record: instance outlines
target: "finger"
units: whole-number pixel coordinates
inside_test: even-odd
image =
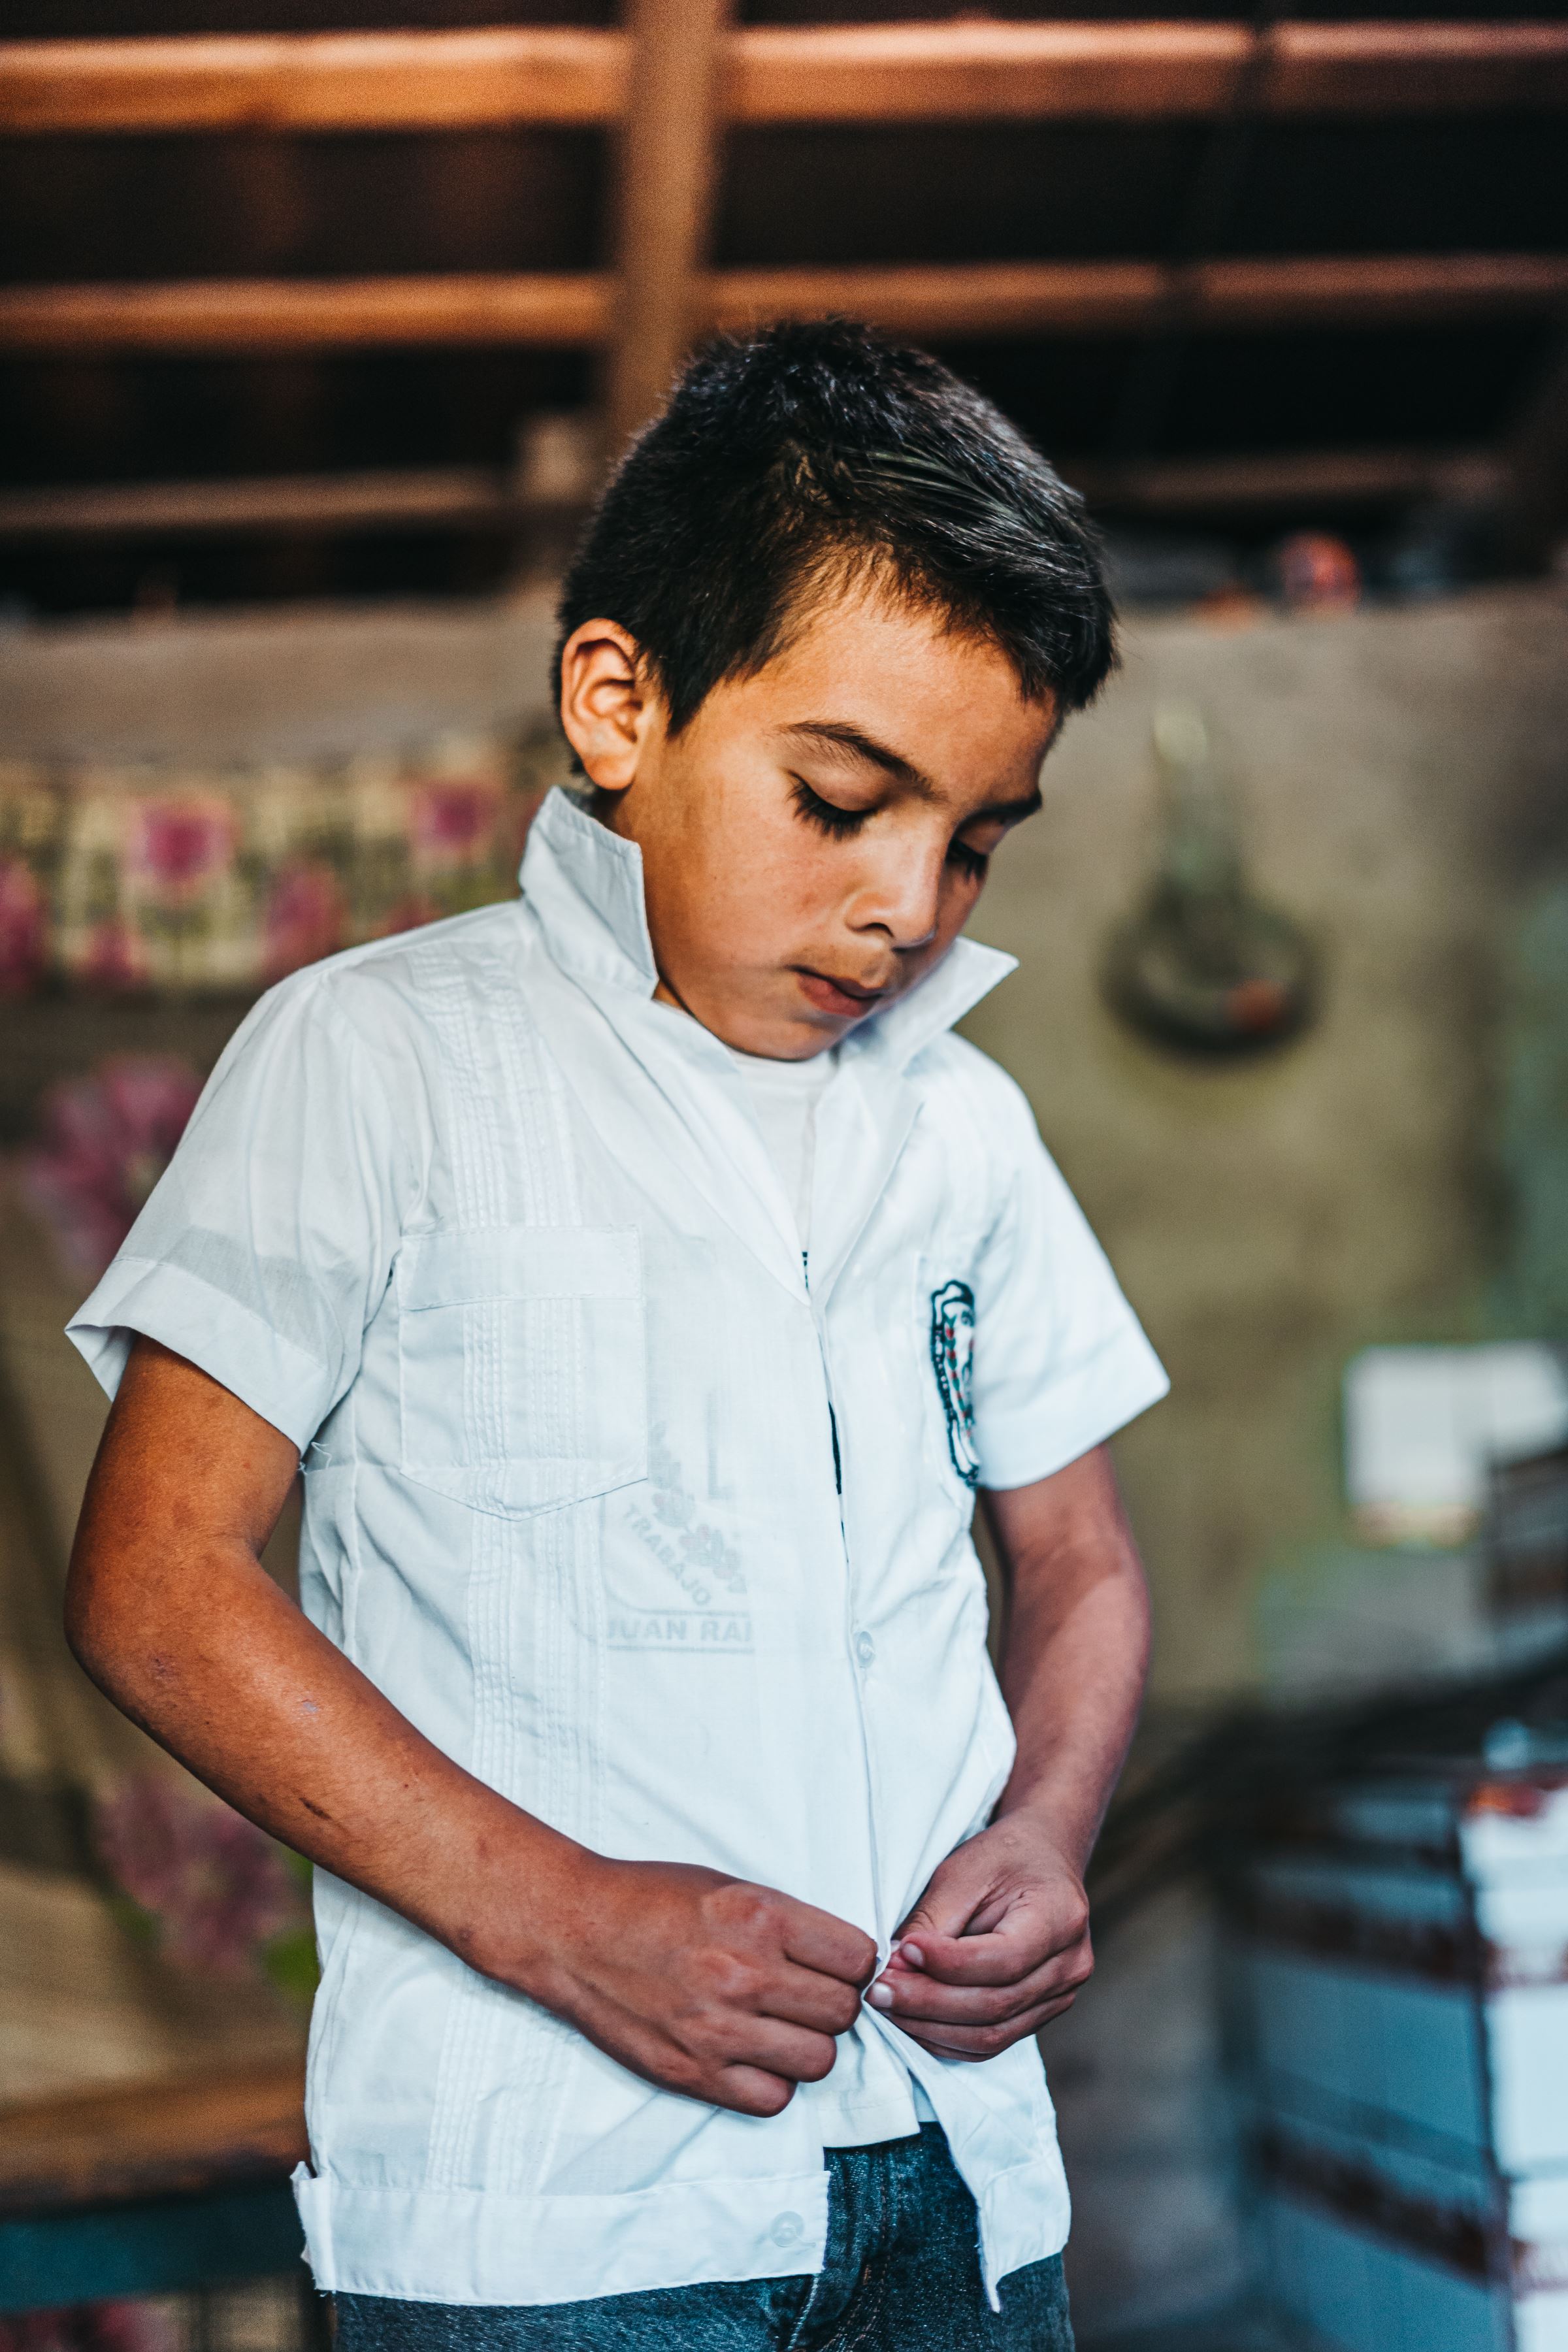
[[[814,1970],[791,1966],[782,1969],[749,2004],[760,2014],[836,2036],[851,2030],[861,2011],[861,1994],[857,1985]]]
[[[759,2068],[794,2083],[822,2081],[831,2071],[837,2056],[837,2043],[832,2036],[767,2016],[733,2016],[718,2030],[722,2065]]]
[[[952,1985],[996,1986],[1016,1984],[1052,1954],[1040,1948],[1041,1939],[1037,1925],[1037,1933],[1026,1939],[1015,1933],[999,1932],[964,1937],[944,1937],[925,1929],[915,1938],[902,1937],[893,1949],[892,1961]]]
[[[721,2068],[708,2094],[710,2103],[737,2112],[758,2116],[771,2116],[781,2113],[795,2094],[796,2083],[760,2069],[741,2064]]]
[[[871,2005],[906,2026],[911,2020],[981,2025],[1014,2020],[1042,2002],[1079,1990],[1093,1972],[1090,1956],[1083,1948],[1056,1956],[1013,1985],[996,1987],[949,1986],[928,1975],[900,1969],[889,1970],[872,1987],[867,1998]]]
[[[787,1959],[858,1988],[866,1983],[877,1965],[877,1948],[872,1938],[856,1927],[812,1906],[791,1901],[784,1924],[784,1950]]]
[[[1043,2027],[1072,2007],[1075,1996],[1070,1993],[1031,2008],[1024,2016],[998,2026],[971,2027],[910,2023],[902,2028],[910,2037],[933,2055],[974,2062],[993,2057],[1039,2032]]]

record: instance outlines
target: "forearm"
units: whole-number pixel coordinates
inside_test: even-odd
[[[84,1506],[67,1592],[67,1633],[79,1662],[114,1703],[233,1806],[306,1856],[386,1903],[481,1968],[530,1969],[539,1955],[495,1948],[495,1921],[517,1922],[520,1864],[543,1910],[565,1902],[572,1864],[582,1852],[475,1779],[425,1738],[271,1581],[258,1559],[295,1470],[289,1443],[177,1360],[142,1342],[133,1357]],[[140,1428],[150,1402],[164,1406],[153,1441]],[[181,1492],[178,1455],[206,1472]],[[215,1498],[226,1492],[245,1498],[224,1517]]]
[[[83,1664],[112,1700],[209,1787],[282,1842],[382,1901],[483,1969],[496,1966],[495,1923],[503,1917],[515,1928],[520,1863],[542,1909],[565,1900],[571,1863],[581,1852],[465,1771],[420,1734],[235,1546],[236,1557],[216,1547],[155,1580],[138,1578],[134,1557],[118,1559],[112,1591],[89,1602],[92,1581],[73,1580],[72,1642]],[[509,1976],[539,1957],[515,1948],[505,1956]]]
[[[1033,1815],[1078,1870],[1085,1866],[1136,1725],[1149,1659],[1149,1613],[1146,1583],[1105,1456],[1098,1453],[1064,1475],[1080,1476],[1083,1508],[1068,1513],[1046,1541],[1013,1496],[993,1496],[988,1506],[1010,1570],[1011,1599],[1000,1677],[1018,1742],[1015,1764],[996,1816]]]

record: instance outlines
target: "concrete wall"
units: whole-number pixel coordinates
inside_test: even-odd
[[[1345,1358],[1368,1341],[1480,1337],[1509,1213],[1490,1142],[1496,1117],[1500,948],[1515,907],[1545,876],[1568,865],[1568,601],[1554,592],[1511,591],[1327,622],[1268,620],[1234,635],[1180,621],[1130,627],[1123,670],[1094,713],[1073,722],[1047,768],[1047,807],[999,855],[974,929],[1020,956],[1022,969],[973,1015],[969,1032],[1017,1075],[1173,1374],[1173,1395],[1120,1442],[1120,1463],[1157,1593],[1157,1692],[1186,1699],[1247,1683],[1256,1672],[1252,1611],[1262,1573],[1341,1535],[1337,1383]],[[1255,885],[1302,921],[1324,953],[1324,1003],[1312,1031],[1268,1058],[1225,1066],[1179,1060],[1137,1042],[1103,1007],[1097,978],[1108,932],[1144,889],[1156,851],[1150,717],[1164,698],[1195,699],[1209,715],[1240,795]]]

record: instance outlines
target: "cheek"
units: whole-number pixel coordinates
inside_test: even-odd
[[[760,813],[754,822],[711,835],[691,847],[674,881],[679,934],[688,950],[705,961],[736,969],[774,962],[781,950],[797,948],[820,895],[816,858],[802,852],[797,835],[783,834]]]
[[[957,936],[969,918],[983,891],[984,877],[973,877],[952,866],[946,866],[939,896],[938,917],[938,948],[944,949]]]

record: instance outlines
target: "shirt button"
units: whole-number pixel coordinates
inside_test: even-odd
[[[805,2226],[800,2215],[791,2210],[779,2215],[773,2225],[770,2234],[773,2242],[781,2246],[787,2246],[794,2243],[801,2237]]]
[[[857,1657],[862,1667],[869,1667],[873,1662],[876,1654],[875,1643],[868,1633],[863,1631],[856,1637],[855,1649]]]

